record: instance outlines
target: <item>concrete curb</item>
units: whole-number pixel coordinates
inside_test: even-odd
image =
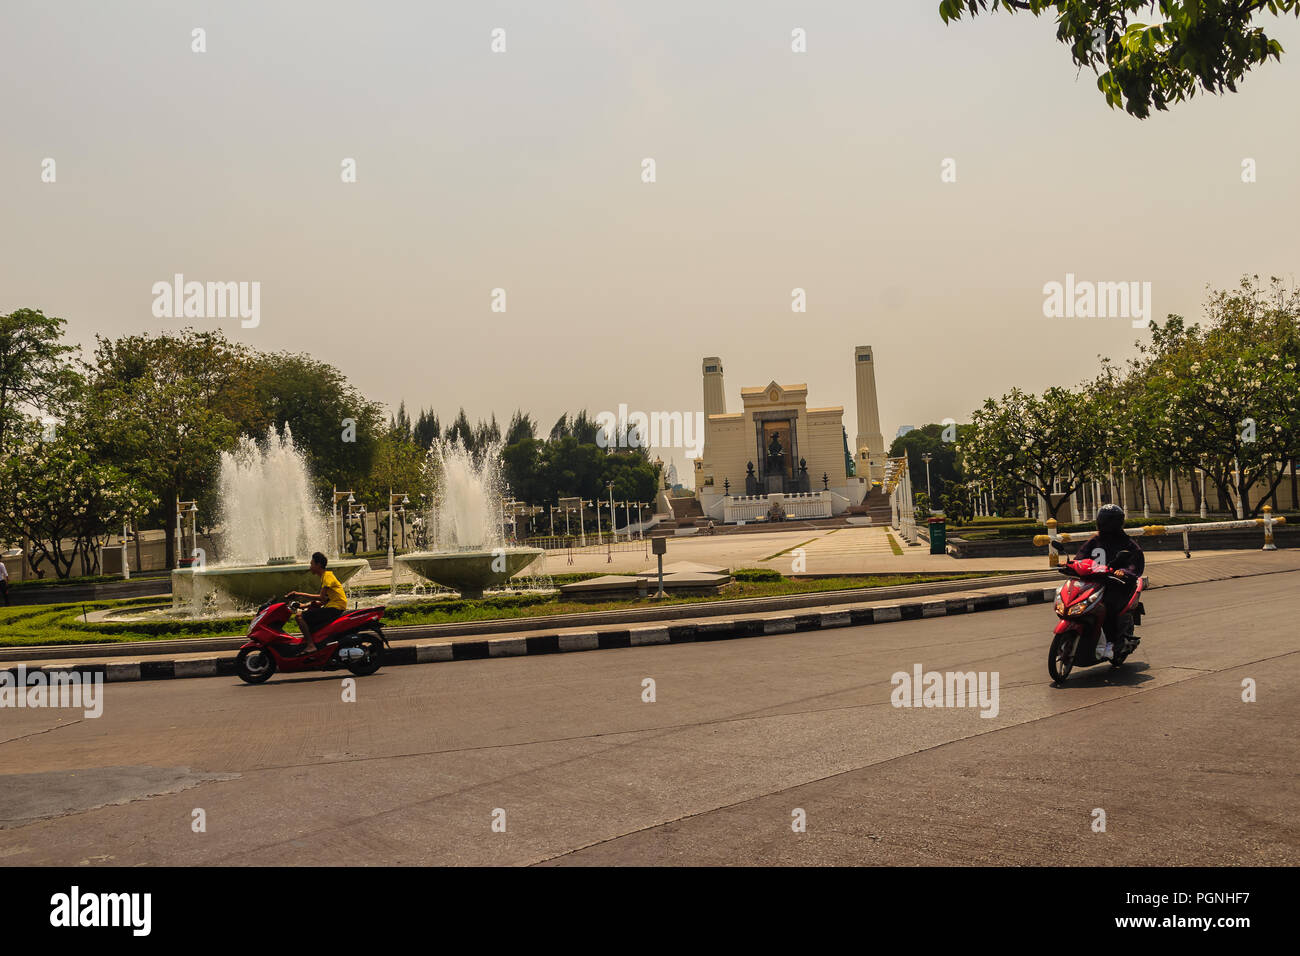
[[[391,647],[385,654],[384,667],[474,660],[731,639],[822,630],[981,612],[1054,601],[1058,588],[1038,586],[1019,591],[864,607],[779,614],[758,617],[596,630],[571,633],[516,636],[436,644],[408,643]],[[235,675],[234,656],[170,660],[150,660],[25,668],[25,673],[103,675],[103,680],[110,683]],[[5,667],[0,673],[7,672],[17,677],[17,667]]]

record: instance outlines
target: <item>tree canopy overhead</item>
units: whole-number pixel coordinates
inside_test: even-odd
[[[1215,93],[1236,92],[1237,84],[1251,69],[1271,59],[1281,60],[1282,46],[1264,31],[1265,18],[1300,14],[1300,0],[1015,0],[941,0],[938,10],[945,23],[997,10],[1030,12],[1035,16],[1055,15],[1058,40],[1069,47],[1073,62],[1098,74],[1097,85],[1111,107],[1120,107],[1137,118],[1147,118],[1152,110],[1167,110],[1170,104],[1187,100],[1200,91]]]

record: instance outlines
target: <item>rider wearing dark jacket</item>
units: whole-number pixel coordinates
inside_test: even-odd
[[[1107,585],[1103,598],[1106,611],[1104,626],[1104,634],[1108,643],[1102,656],[1109,657],[1117,639],[1119,614],[1130,599],[1145,568],[1145,559],[1141,547],[1124,530],[1125,513],[1117,504],[1106,504],[1099,509],[1096,519],[1097,533],[1081,546],[1074,560],[1092,559],[1096,563],[1105,565],[1125,579],[1125,587],[1117,583]]]

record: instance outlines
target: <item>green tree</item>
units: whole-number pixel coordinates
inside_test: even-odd
[[[932,423],[922,426],[894,439],[889,450],[889,456],[897,458],[907,454],[912,485],[914,489],[926,490],[926,465],[923,455],[931,455],[929,470],[931,492],[938,501],[949,483],[961,483],[967,479],[959,466],[957,451],[960,440],[969,433],[970,426],[965,424],[958,426]],[[951,435],[954,440],[945,440],[945,434]]]
[[[1266,18],[1300,14],[1300,0],[1042,0],[940,0],[939,13],[945,23],[998,9],[1056,18],[1058,40],[1069,48],[1074,64],[1098,74],[1097,85],[1111,107],[1120,107],[1135,117],[1146,118],[1152,109],[1163,110],[1202,91],[1217,94],[1236,91],[1237,83],[1253,68],[1270,59],[1281,60],[1282,45],[1267,35],[1261,23]],[[1157,22],[1143,22],[1153,16]]]
[[[433,442],[441,437],[440,424],[437,415],[430,410],[422,410],[417,418],[412,430],[412,440],[420,447],[427,450],[432,446]]]
[[[387,512],[390,491],[411,496],[414,507],[418,495],[424,491],[424,467],[427,451],[401,435],[400,430],[390,429],[378,437],[369,475],[358,484],[359,498],[367,503],[372,513]]]
[[[239,430],[259,440],[271,426],[279,430],[289,425],[296,445],[304,454],[310,466],[316,486],[323,497],[331,487],[354,488],[369,477],[385,426],[380,406],[365,399],[335,367],[306,355],[289,353],[251,353],[245,366],[249,396]],[[407,433],[411,432],[403,405],[395,422],[399,434],[405,420]]]
[[[1286,464],[1300,456],[1300,352],[1300,291],[1289,289],[1276,277],[1266,288],[1257,277],[1245,277],[1236,289],[1211,291],[1206,306],[1208,325],[1189,328],[1163,351],[1150,350],[1152,388],[1159,384],[1158,399],[1165,403],[1181,461],[1205,463],[1208,475],[1224,494],[1239,496],[1245,513],[1251,516],[1284,479]],[[1251,496],[1256,484],[1262,487],[1261,495]]]
[[[0,314],[0,457],[9,450],[12,432],[21,429],[23,407],[38,413],[59,414],[77,385],[77,374],[68,361],[75,348],[61,343],[65,319],[45,315],[39,310],[19,309],[9,314]]]
[[[603,486],[613,481],[613,496],[616,501],[650,502],[654,500],[658,483],[658,472],[654,465],[642,454],[635,451],[619,451],[606,454],[600,480]],[[608,497],[608,490],[602,497]]]
[[[97,572],[101,539],[156,503],[140,483],[95,455],[93,441],[74,427],[60,427],[51,439],[42,438],[34,423],[14,427],[25,439],[0,467],[0,540],[27,540],[27,559],[34,569],[47,562],[58,578],[68,578],[81,557],[90,573]]]
[[[1052,386],[1040,398],[1016,388],[998,400],[990,398],[973,414],[972,431],[958,448],[964,468],[975,479],[994,482],[995,486],[1013,482],[1018,486],[1028,485],[1046,498],[1058,491],[1061,496],[1050,509],[1056,518],[1071,494],[1085,481],[1086,467],[1099,460],[1104,446],[1103,431],[1098,429],[1082,393]]]
[[[79,414],[84,433],[94,439],[99,460],[111,462],[146,488],[157,504],[153,519],[161,522],[165,533],[167,564],[175,567],[175,499],[201,496],[213,482],[221,451],[232,447],[242,422],[248,421],[250,396],[249,352],[215,331],[196,332],[188,329],[173,333],[133,335],[111,340],[98,336],[94,362],[87,369],[90,382]]]
[[[533,436],[525,436],[503,448],[501,453],[503,476],[510,487],[514,498],[528,503],[542,505],[554,503],[553,489],[542,469],[542,452],[546,444]]]
[[[511,446],[525,439],[533,439],[537,436],[535,424],[530,415],[516,409],[506,430],[504,440],[505,446]]]
[[[449,442],[458,442],[462,447],[472,451],[477,450],[474,439],[474,431],[462,406],[453,423],[448,427],[443,439]]]

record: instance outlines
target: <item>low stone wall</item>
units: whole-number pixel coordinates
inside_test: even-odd
[[[42,605],[102,600],[118,600],[151,595],[169,594],[171,590],[170,576],[166,574],[154,574],[145,576],[134,576],[128,581],[106,582],[87,584],[11,586],[9,593],[10,605]]]

